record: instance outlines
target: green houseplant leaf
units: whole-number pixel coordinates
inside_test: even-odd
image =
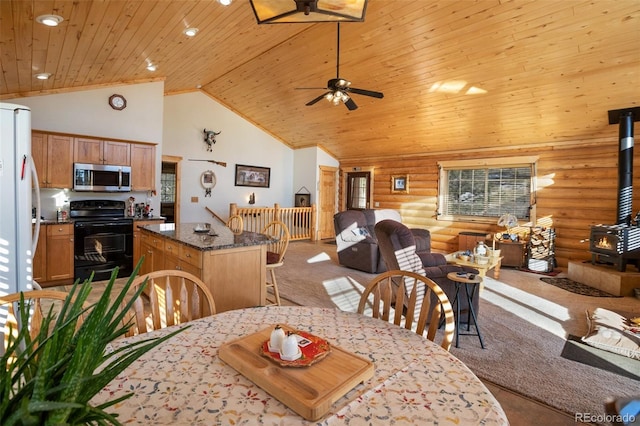
[[[6,350],[1,359],[6,368],[0,372],[0,424],[6,426],[15,425],[118,424],[117,415],[108,413],[106,409],[127,398],[132,394],[92,407],[90,400],[113,379],[142,355],[190,326],[181,327],[161,337],[145,339],[129,343],[110,353],[108,349],[111,341],[125,335],[132,323],[125,323],[125,319],[136,298],[140,297],[146,283],[133,293],[129,292],[143,260],[142,258],[120,292],[114,292],[117,270],[113,273],[98,302],[85,308],[87,299],[93,287],[91,277],[83,283],[75,282],[62,306],[54,313],[53,305],[44,317],[39,334],[32,339],[29,333],[28,303],[21,297],[20,321],[16,336],[8,335]]]

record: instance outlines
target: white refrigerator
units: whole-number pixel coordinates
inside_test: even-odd
[[[0,296],[21,291],[25,291],[39,288],[38,284],[33,282],[33,268],[32,259],[35,252],[40,225],[39,220],[40,216],[38,180],[31,155],[31,112],[28,107],[0,102]],[[32,196],[36,206],[36,221],[32,224]],[[35,194],[32,194],[32,182],[36,185]]]

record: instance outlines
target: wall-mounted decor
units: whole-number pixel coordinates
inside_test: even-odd
[[[270,185],[270,168],[266,167],[251,166],[236,164],[235,173],[235,186],[263,187],[268,188]]]
[[[213,131],[207,131],[205,127],[204,132],[204,142],[206,143],[207,147],[207,151],[212,151],[212,145],[216,143],[215,136],[221,134],[221,131],[217,132]]]
[[[205,191],[205,197],[210,197],[212,188],[216,185],[216,177],[214,171],[208,170],[201,174],[201,184]]]
[[[306,187],[302,186],[295,195],[294,204],[295,202],[295,207],[308,207],[311,205],[310,200],[311,195],[309,190]]]
[[[391,193],[408,193],[408,175],[403,175],[399,176],[391,176]]]

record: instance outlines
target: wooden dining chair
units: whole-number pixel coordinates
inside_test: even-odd
[[[70,293],[52,290],[30,290],[32,291],[18,292],[3,296],[0,296],[0,314],[3,330],[3,337],[4,345],[2,351],[7,347],[10,327],[14,336],[16,336],[21,323],[22,316],[20,315],[21,309],[20,303],[22,293],[24,296],[24,300],[28,305],[30,311],[29,320],[29,334],[33,340],[40,333],[43,321],[53,304],[53,312],[59,311]],[[77,328],[81,325],[83,320],[82,316],[79,316],[77,324]],[[89,306],[85,304],[85,309]]]
[[[361,297],[357,312],[363,314],[370,310],[373,317],[384,320],[414,331],[423,336],[428,325],[426,336],[430,341],[435,341],[437,330],[444,314],[444,333],[440,346],[449,351],[455,330],[454,313],[449,299],[440,287],[429,278],[410,271],[390,270],[377,276],[368,284]]]
[[[235,234],[240,234],[244,231],[243,218],[239,215],[233,215],[231,216],[230,216],[226,223],[226,226]]]
[[[132,287],[137,290],[146,280],[146,287],[142,294],[134,302],[132,315],[127,320],[133,316],[133,325],[125,335],[129,336],[139,334],[173,325],[187,322],[215,314],[216,310],[214,299],[208,287],[201,279],[190,273],[180,270],[159,270],[135,278]]]
[[[290,241],[290,234],[287,226],[281,221],[276,220],[271,222],[265,226],[261,233],[272,237],[274,241],[267,246],[267,251],[266,268],[270,276],[270,280],[265,283],[267,289],[271,288],[274,296],[274,301],[271,303],[267,303],[267,305],[281,305],[278,287],[275,273],[275,269],[284,264],[284,257]]]

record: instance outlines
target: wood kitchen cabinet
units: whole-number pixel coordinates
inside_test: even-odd
[[[74,162],[78,163],[97,164],[121,165],[128,166],[131,164],[131,144],[126,142],[120,142],[88,138],[82,138],[76,137],[74,140]]]
[[[32,264],[33,270],[33,280],[37,282],[41,285],[47,280],[46,256],[47,250],[47,226],[41,226],[40,228],[36,250],[33,256]]]
[[[170,240],[165,240],[164,250],[165,260],[164,258],[165,269],[169,269],[182,270],[190,273],[198,277],[202,276],[202,251],[184,245]]]
[[[39,184],[43,188],[72,188],[73,161],[73,138],[70,136],[51,134],[40,132],[32,132],[32,155],[38,176]]]
[[[150,221],[134,221],[133,228],[133,267],[136,266],[142,254],[141,243],[141,235],[139,227],[154,224],[164,223],[164,220],[154,220]]]
[[[72,281],[74,277],[74,229],[73,224],[64,224],[46,225],[46,232],[47,236],[46,243],[46,282],[64,280]]]
[[[141,230],[141,248],[145,256],[144,269],[141,274],[163,269],[180,269],[195,275],[205,282],[214,297],[217,312],[264,305],[266,297],[266,246],[254,240],[238,242],[232,233],[230,241],[220,240],[222,247],[213,248],[205,243],[203,247],[199,247],[199,242],[191,237],[193,224],[178,224],[177,227],[187,227],[188,231],[178,229],[173,235],[178,234],[177,238],[163,235],[156,226]],[[220,235],[230,232],[223,224],[219,224],[223,229],[216,230]]]
[[[156,154],[154,145],[140,144],[131,144],[131,165],[132,173],[131,182],[133,191],[155,191],[155,175]]]
[[[155,271],[164,269],[164,239],[146,232],[142,231],[140,233],[140,256],[144,256],[144,261],[139,271],[139,275],[143,275]]]

